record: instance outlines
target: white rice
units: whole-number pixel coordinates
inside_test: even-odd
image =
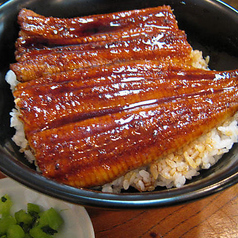
[[[166,188],[176,187],[178,188],[184,185],[187,179],[189,180],[193,177],[199,175],[199,170],[204,169],[208,169],[220,159],[224,153],[226,153],[230,150],[234,143],[238,142],[238,112],[235,115],[220,126],[212,130],[208,133],[202,136],[188,145],[185,146],[175,153],[172,153],[165,157],[145,167],[128,172],[127,174],[117,179],[111,183],[106,184],[100,189],[104,192],[118,193],[123,189],[127,190],[129,187],[133,187],[140,191],[153,191],[157,186],[168,187]],[[23,125],[19,118],[19,113],[17,109],[13,109],[11,113],[11,127],[16,128],[16,133],[12,139],[21,149],[29,161],[33,162],[35,159],[29,148],[28,143],[25,137]],[[208,57],[204,60],[201,52],[196,50],[191,53],[194,60],[193,66],[199,68],[208,69],[208,63],[209,59]],[[18,82],[14,73],[15,72],[9,71],[6,76],[6,81],[10,84],[13,91]]]

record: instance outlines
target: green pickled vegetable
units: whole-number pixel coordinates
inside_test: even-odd
[[[2,196],[0,202],[0,238],[50,238],[54,237],[54,234],[58,233],[61,226],[63,224],[63,220],[59,213],[53,208],[51,208],[45,211],[41,211],[41,209],[39,205],[32,203],[27,203],[27,211],[22,209],[16,212],[15,212],[14,216],[11,216],[10,211],[12,207],[12,202],[9,196],[7,195]]]
[[[31,227],[34,220],[34,216],[33,218],[29,213],[26,213],[26,211],[22,209],[20,210],[19,211],[15,213],[15,218],[17,222],[17,224],[19,224],[26,233]]]
[[[25,233],[21,226],[19,225],[12,225],[8,228],[7,233],[7,238],[25,238]]]
[[[7,194],[3,196],[0,199],[0,213],[2,216],[2,217],[10,215],[10,211],[12,206],[12,202],[9,196]]]
[[[39,222],[38,226],[43,227],[48,226],[53,229],[56,230],[58,230],[61,225],[63,224],[63,220],[61,216],[59,214],[54,208],[51,208],[41,213],[40,216]]]
[[[31,238],[52,238],[52,235],[50,235],[46,233],[38,226],[37,226],[33,228],[32,228],[29,233],[31,233],[29,234],[33,237]]]
[[[25,233],[25,237],[23,238],[32,238],[32,237],[29,233]]]
[[[41,211],[40,206],[36,204],[32,203],[28,203],[27,206],[27,212],[33,216],[37,214],[38,215]]]
[[[6,216],[0,219],[0,235],[4,235],[6,234],[8,229],[11,225],[15,225],[16,223],[16,222],[15,218],[9,215],[10,216]]]

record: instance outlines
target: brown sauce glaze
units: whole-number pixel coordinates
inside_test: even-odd
[[[88,40],[92,39],[94,35],[100,35],[100,33],[109,33],[120,30],[123,28],[129,28],[133,29],[137,27],[143,28],[144,24],[147,26],[159,28],[177,28],[177,24],[174,15],[169,7],[164,6],[163,8],[152,8],[122,12],[88,16],[86,17],[79,17],[71,19],[64,19],[49,17],[45,17],[26,9],[22,9],[19,14],[18,21],[21,26],[20,38],[18,39],[19,43],[18,48],[22,43],[27,44],[27,40],[31,39],[33,38],[33,42],[38,44],[42,40],[44,44],[48,44],[51,45],[57,43],[58,45],[65,44],[69,45],[71,43],[66,39],[76,39],[75,43],[84,43],[77,40],[82,37],[89,36]],[[37,42],[34,38],[36,36]]]
[[[131,105],[140,105],[141,102],[152,100],[170,100],[171,97],[182,97],[206,92],[208,93],[221,88],[221,84],[225,87],[231,87],[236,85],[236,82],[229,77],[229,73],[222,79],[220,79],[219,85],[213,81],[215,74],[218,75],[218,72],[206,71],[203,74],[195,75],[197,70],[190,69],[185,72],[181,71],[173,72],[166,71],[166,75],[163,74],[164,70],[160,68],[160,71],[137,72],[131,75],[131,72],[122,71],[116,75],[108,74],[96,79],[92,78],[88,80],[71,81],[42,84],[15,91],[14,96],[19,99],[16,104],[22,111],[22,119],[24,122],[26,131],[32,131],[39,130],[46,128],[58,127],[64,124],[87,119],[96,116],[101,116],[106,114],[118,112]],[[135,65],[132,69],[136,70]]]
[[[18,18],[21,28],[16,45],[16,63],[10,65],[20,82],[14,91],[15,103],[20,112],[20,118],[24,125],[25,133],[41,171],[45,176],[75,187],[89,187],[101,185],[111,181],[133,169],[146,165],[190,142],[219,124],[236,112],[238,108],[238,70],[223,72],[193,68],[192,63],[192,48],[187,41],[185,32],[178,29],[177,22],[169,6],[67,19],[44,17],[24,8]]]

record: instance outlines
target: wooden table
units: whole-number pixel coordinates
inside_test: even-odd
[[[236,9],[238,9],[238,1],[236,0],[223,0],[223,2],[228,3],[228,4]]]
[[[237,184],[221,192],[195,202],[181,205],[164,208],[141,210],[106,210],[94,208],[86,208],[92,221],[96,237],[97,238],[179,238],[238,238],[238,184]],[[4,175],[0,173],[0,179],[4,177]]]
[[[105,210],[93,208],[86,208],[91,218],[94,227],[96,238],[150,238],[177,238],[181,237],[186,238],[223,238],[238,238],[238,184],[219,193],[192,203],[158,209],[138,210]],[[238,0],[224,0],[229,4],[238,9]],[[0,172],[0,178],[4,177]]]
[[[87,208],[87,210],[91,218],[95,230],[96,238],[128,238],[126,237],[135,238],[181,238],[218,238],[222,237],[227,238],[238,238],[238,184],[224,191],[201,200],[192,203],[165,208],[144,210],[134,210],[110,211]]]

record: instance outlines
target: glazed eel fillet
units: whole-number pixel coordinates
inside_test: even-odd
[[[20,81],[13,92],[20,119],[24,125],[25,134],[38,166],[43,175],[62,183],[77,187],[93,187],[110,182],[132,170],[151,163],[189,143],[235,114],[238,108],[238,70],[221,72],[195,68],[193,65],[192,48],[187,41],[185,32],[179,29],[175,18],[169,6],[66,19],[41,16],[27,9],[20,10],[18,20],[21,28],[16,45],[16,62],[10,66]]]

